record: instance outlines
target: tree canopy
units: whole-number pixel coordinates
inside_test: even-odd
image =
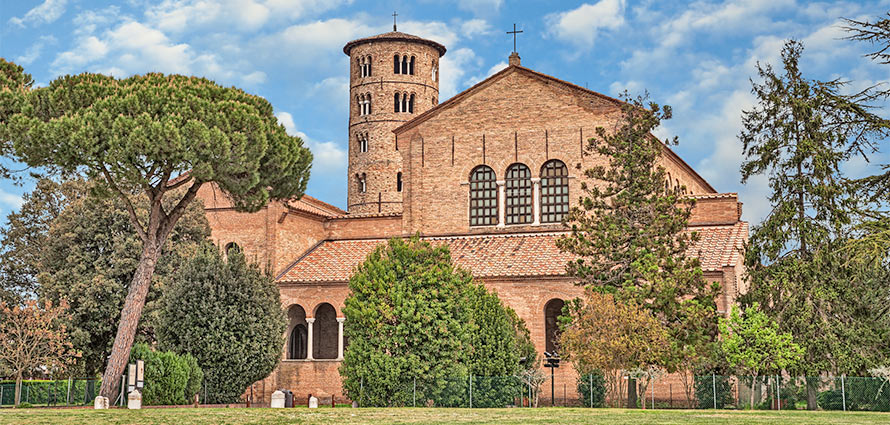
[[[823,372],[861,374],[886,351],[886,330],[875,329],[881,312],[887,312],[887,299],[874,298],[874,294],[887,294],[886,284],[879,283],[880,275],[868,275],[881,267],[858,267],[855,258],[862,258],[855,241],[862,233],[861,222],[882,217],[881,207],[861,194],[862,184],[846,175],[843,165],[855,156],[868,158],[875,148],[875,140],[890,136],[890,122],[875,114],[871,103],[880,95],[872,88],[847,94],[846,82],[841,80],[819,81],[805,78],[798,67],[803,45],[791,39],[782,50],[782,70],[777,72],[769,65],[757,65],[760,82],[752,82],[752,91],[758,102],[752,109],[743,112],[743,129],[739,136],[745,157],[741,167],[742,183],[757,175],[769,176],[771,210],[762,223],[753,227],[745,258],[750,288],[745,301],[760,303],[783,332],[789,332],[806,353],[793,372],[813,376]],[[808,408],[815,409],[817,401],[815,383],[808,382]],[[867,298],[878,302],[862,304]]]
[[[216,246],[206,242],[177,271],[163,292],[156,328],[159,348],[184,355],[189,354],[195,357],[204,374],[207,398],[210,403],[236,403],[249,385],[268,376],[281,358],[286,320],[281,306],[278,288],[271,277],[262,272],[257,265],[249,263],[241,251],[229,250],[224,256]]]
[[[469,272],[454,266],[447,246],[435,247],[415,237],[407,240],[392,239],[372,252],[349,281],[351,293],[345,302],[345,331],[350,343],[340,369],[344,387],[352,399],[361,401],[363,406],[403,406],[412,404],[414,381],[416,377],[417,402],[424,405],[429,399],[439,406],[453,406],[463,402],[471,378],[480,390],[474,398],[474,406],[503,406],[510,403],[518,390],[521,356],[533,362],[535,354],[523,322],[491,292],[475,282]]]
[[[716,334],[716,297],[720,285],[704,281],[698,259],[685,254],[697,235],[685,231],[694,201],[683,195],[684,187],[670,188],[661,162],[665,146],[678,143],[676,138],[664,141],[655,138],[651,133],[662,121],[671,117],[671,108],[648,101],[646,97],[631,98],[625,94],[626,101],[622,106],[623,119],[615,129],[598,128],[595,135],[586,146],[585,155],[597,155],[606,159],[607,163],[584,170],[583,192],[578,206],[573,207],[565,222],[572,232],[558,241],[559,248],[578,256],[568,266],[568,271],[580,279],[580,284],[594,291],[613,294],[616,301],[633,303],[649,311],[668,332],[670,355],[665,357],[662,366],[672,371],[688,367],[708,349]],[[594,323],[580,323],[576,326],[600,326]]]
[[[114,395],[125,366],[162,246],[204,183],[215,183],[240,211],[257,211],[269,202],[301,196],[306,188],[312,156],[299,138],[289,136],[278,122],[268,101],[233,87],[223,87],[203,78],[152,73],[119,79],[99,74],[87,73],[63,76],[52,81],[45,87],[33,88],[31,79],[21,68],[0,58],[3,77],[0,81],[0,137],[2,153],[12,152],[15,159],[45,172],[66,175],[75,174],[100,179],[99,191],[107,196],[115,196],[126,205],[134,229],[142,240],[142,253],[122,310],[118,330],[102,383],[101,394],[107,396]],[[148,198],[148,216],[139,217],[129,197],[139,191]]]

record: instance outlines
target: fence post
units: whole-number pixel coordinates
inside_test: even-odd
[[[781,411],[781,404],[780,383],[780,379],[781,375],[777,375],[776,378],[776,384],[777,404],[777,410]]]
[[[360,394],[359,407],[362,407],[363,403],[363,377],[361,377],[360,380]]]
[[[651,408],[651,409],[655,409],[655,395],[654,391],[656,383],[657,380],[653,380],[652,384],[652,388],[651,392],[652,396],[651,401],[652,399]]]
[[[591,372],[589,375],[589,389],[590,407],[593,408],[593,379],[593,375]]]
[[[843,411],[846,411],[846,407],[845,390],[845,383],[844,376],[842,373],[841,377],[842,391],[842,397]]]
[[[712,373],[712,381],[713,401],[713,408],[717,410],[716,395],[716,378],[714,373]]]
[[[473,380],[473,376],[471,373],[470,377],[469,388],[469,407],[472,408],[472,398]]]
[[[416,377],[414,377],[413,382],[413,407],[416,407]]]
[[[1,383],[0,386],[0,407],[2,407],[3,395],[3,389],[4,387]]]
[[[71,388],[71,382],[72,378],[70,377],[69,376],[67,389],[66,396],[66,406],[68,406],[69,405]]]

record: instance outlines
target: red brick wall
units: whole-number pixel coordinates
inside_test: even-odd
[[[689,220],[689,225],[704,225],[733,224],[737,223],[741,218],[741,208],[736,194],[721,194],[720,197],[710,198],[712,197],[697,199]]]
[[[583,142],[593,136],[597,127],[613,128],[620,116],[619,106],[610,101],[517,71],[487,83],[453,106],[445,105],[436,115],[397,134],[406,188],[403,194],[405,230],[410,233],[419,231],[425,234],[466,233],[471,231],[468,218],[469,175],[476,166],[486,164],[494,170],[499,180],[504,178],[507,167],[516,162],[524,163],[530,168],[533,178],[539,176],[541,166],[549,159],[560,159],[567,165],[570,176],[570,201],[575,204],[581,189],[581,170],[597,165],[607,165],[606,158],[581,154]],[[695,194],[710,191],[698,179],[683,168],[680,162],[669,155],[665,157],[665,167]]]
[[[390,216],[345,218],[339,218],[330,220],[325,223],[325,228],[327,232],[327,237],[331,239],[350,239],[373,238],[386,238],[400,236],[402,235],[402,218],[399,214]]]

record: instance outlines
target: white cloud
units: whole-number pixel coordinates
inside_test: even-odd
[[[319,142],[312,139],[302,132],[298,130],[290,113],[286,112],[278,112],[276,116],[289,135],[300,137],[313,154],[313,162],[312,171],[316,174],[342,176],[346,176],[347,162],[346,152],[336,142]]]
[[[15,209],[20,208],[24,202],[23,198],[19,195],[13,194],[0,189],[0,204],[4,204]]]
[[[585,3],[575,9],[565,12],[550,14],[545,17],[545,22],[550,29],[550,35],[577,46],[592,47],[600,29],[617,29],[625,23],[624,16],[625,0],[601,0],[594,4]]]
[[[55,37],[48,35],[46,36],[42,36],[27,49],[25,53],[15,58],[14,61],[18,64],[24,66],[29,65],[38,59],[44,47],[48,43],[55,43],[56,41]]]
[[[483,35],[488,35],[494,33],[489,23],[482,19],[472,19],[461,24],[461,34],[468,38],[472,38],[476,36]]]
[[[478,63],[478,59],[473,50],[466,48],[460,48],[450,52],[441,58],[440,65],[439,99],[447,99],[455,95],[458,91],[458,85],[462,80],[468,69],[471,65]]]
[[[67,0],[45,0],[44,2],[28,11],[22,18],[14,17],[9,19],[9,23],[23,28],[27,24],[32,24],[37,25],[51,23],[60,18],[65,11]]]
[[[257,71],[244,75],[241,79],[245,84],[250,85],[257,85],[261,84],[265,82],[267,77],[265,73],[261,71]]]
[[[148,9],[145,14],[148,22],[161,30],[175,33],[207,28],[224,27],[228,30],[248,32],[256,31],[272,21],[294,20],[335,8],[352,2],[349,0],[267,0],[263,1],[251,0],[166,0],[161,3]]]
[[[463,10],[467,10],[476,14],[485,14],[497,12],[503,3],[503,0],[458,0],[458,7]]]
[[[337,105],[341,105],[345,102],[349,102],[349,92],[348,79],[345,77],[328,77],[317,83],[311,88],[308,94],[313,98],[322,99]]]

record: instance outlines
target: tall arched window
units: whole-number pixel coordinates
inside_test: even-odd
[[[668,191],[670,190],[671,186],[671,174],[669,173],[667,173],[667,177],[665,183],[665,190]]]
[[[498,192],[495,175],[494,171],[488,166],[482,165],[477,167],[471,172],[470,181],[470,226],[493,225],[497,224],[498,218]]]
[[[401,67],[400,66],[400,57],[397,53],[393,58],[394,70],[394,74],[400,74]]]
[[[336,312],[333,306],[328,303],[323,303],[316,308],[315,313],[315,321],[313,324],[313,359],[336,359],[338,354],[339,332],[339,327],[336,318]]]
[[[409,64],[409,73],[410,75],[414,75],[415,61],[415,57],[413,56],[411,56]]]
[[[519,163],[509,166],[506,172],[505,183],[506,206],[505,215],[506,224],[530,224],[533,220],[533,200],[531,174],[530,169],[524,164]]]
[[[568,175],[567,167],[562,161],[556,160],[550,160],[543,165],[541,171],[541,223],[556,223],[561,221],[566,215],[569,209],[569,198]]]
[[[552,353],[558,350],[559,328],[558,317],[562,314],[562,310],[565,304],[563,300],[559,299],[551,299],[545,306],[545,351]]]
[[[292,305],[288,310],[288,326],[287,359],[307,359],[307,347],[308,343],[307,334],[307,326],[305,310],[299,305]]]
[[[409,65],[408,60],[408,56],[406,55],[402,57],[401,69],[401,73],[404,74],[408,74],[409,68],[408,70]]]
[[[372,57],[370,56],[367,57],[366,68],[367,68],[366,77],[368,77],[372,76]]]
[[[396,113],[401,112],[401,97],[400,95],[397,91],[394,95],[394,112]]]
[[[371,114],[372,110],[371,95],[369,92],[367,95],[366,93],[366,115],[369,114]]]
[[[408,102],[408,108],[407,110],[409,113],[413,113],[414,111],[414,107],[415,95],[413,94],[411,94],[409,99]]]
[[[403,187],[402,172],[398,172],[396,178],[397,193],[398,192],[402,192]]]

